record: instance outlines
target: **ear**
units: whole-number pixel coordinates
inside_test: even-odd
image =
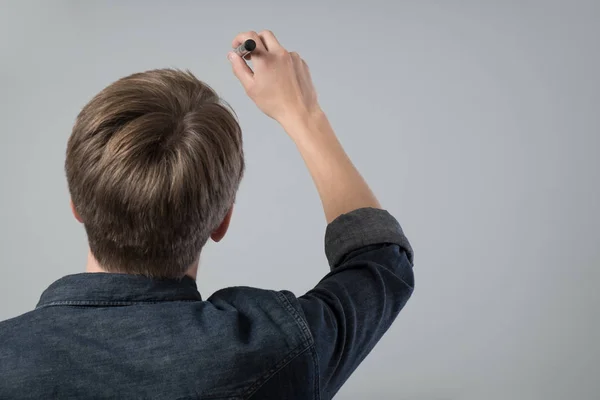
[[[211,235],[211,239],[215,242],[219,242],[225,235],[229,227],[230,222],[233,210],[233,206],[228,212],[219,226]]]
[[[75,218],[78,222],[83,223],[83,221],[82,219],[76,210],[74,205],[72,201],[72,199],[70,199],[70,206],[73,214]]]

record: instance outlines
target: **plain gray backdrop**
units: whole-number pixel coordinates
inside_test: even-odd
[[[76,115],[87,101],[109,83],[127,74],[160,67],[188,68],[218,91],[237,111],[244,135],[248,169],[241,186],[229,234],[222,243],[208,245],[201,258],[198,285],[204,297],[225,286],[248,285],[304,294],[329,270],[322,250],[325,222],[316,190],[291,140],[245,96],[225,57],[232,39],[239,31],[272,29],[289,51],[298,51],[309,64],[321,102],[346,149],[383,204],[400,221],[415,250],[416,291],[390,331],[338,394],[340,399],[597,399],[600,391],[600,296],[597,288],[600,277],[600,160],[600,2],[596,1],[227,1],[0,1],[0,268],[0,320],[32,310],[45,287],[63,275],[84,271],[87,241],[82,227],[72,218],[63,167],[66,143]]]

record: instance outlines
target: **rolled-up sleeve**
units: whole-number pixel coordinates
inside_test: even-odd
[[[414,286],[413,263],[413,251],[397,220],[385,210],[370,208],[362,208],[340,216],[328,225],[325,237],[325,251],[331,270],[314,288],[298,299],[305,318],[314,339],[318,360],[321,395],[328,398],[333,396],[385,333],[412,294]]]
[[[347,255],[353,251],[372,245],[384,243],[396,244],[402,248],[412,265],[413,259],[413,251],[398,221],[385,210],[370,208],[362,208],[338,217],[327,226],[325,238],[325,252],[331,268],[335,268],[343,259]]]

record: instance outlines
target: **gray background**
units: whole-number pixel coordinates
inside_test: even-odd
[[[346,149],[383,203],[401,222],[416,251],[416,293],[393,327],[340,392],[339,399],[593,399],[600,393],[599,296],[596,286],[600,277],[599,208],[600,3],[596,1],[428,1],[398,2],[390,1],[338,2],[254,0],[213,2],[103,1],[0,1],[0,203],[0,320],[31,310],[44,289],[59,276],[84,270],[86,250],[84,230],[71,217],[63,168],[65,145],[78,110],[98,91],[124,74],[160,67],[188,68],[215,88],[237,111],[244,133],[248,169],[239,194],[230,233],[223,243],[206,247],[197,283],[205,297],[221,287],[242,284],[304,293],[328,270],[323,250],[324,219],[317,194],[293,144],[273,121],[262,115],[245,96],[225,57],[231,40],[238,31],[272,29],[288,49],[298,51],[310,65],[322,103]]]

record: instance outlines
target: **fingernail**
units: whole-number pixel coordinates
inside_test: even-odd
[[[234,56],[233,52],[229,52],[227,56],[227,58],[230,60],[228,61],[232,61],[234,57]]]

